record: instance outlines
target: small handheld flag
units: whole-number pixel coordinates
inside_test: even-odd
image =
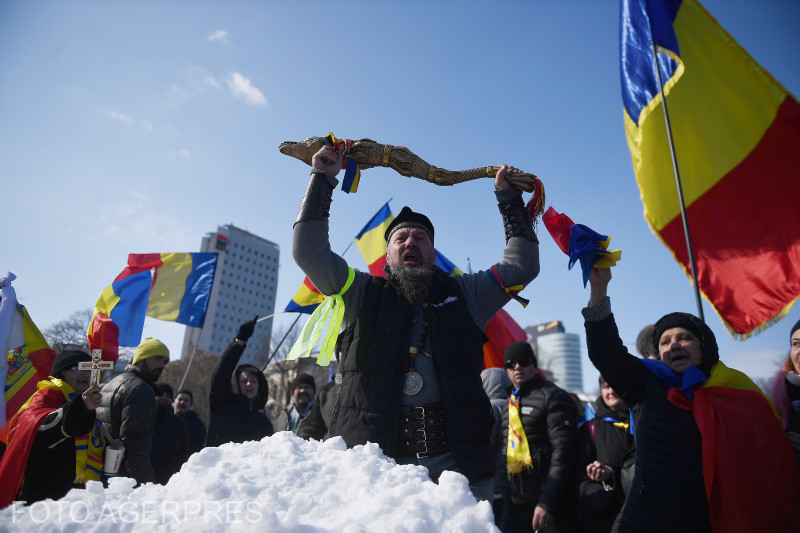
[[[575,224],[567,215],[559,213],[551,207],[543,215],[542,220],[554,240],[558,245],[569,257],[568,269],[572,269],[576,262],[580,262],[582,271],[584,288],[587,284],[592,268],[608,268],[615,265],[621,258],[621,250],[608,250],[611,238],[600,234],[582,224]]]

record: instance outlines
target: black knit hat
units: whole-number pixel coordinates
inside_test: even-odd
[[[390,223],[385,232],[384,236],[387,243],[390,239],[391,235],[395,230],[406,227],[416,227],[425,230],[428,234],[432,243],[434,239],[434,228],[428,217],[423,214],[412,211],[408,206],[404,206],[398,216]]]
[[[790,338],[791,340],[791,336],[799,329],[800,329],[800,320],[798,320],[791,329],[790,334]]]
[[[653,333],[653,342],[655,347],[660,346],[660,338],[665,331],[675,327],[681,327],[690,331],[696,335],[700,340],[703,355],[703,359],[699,369],[709,376],[712,366],[719,361],[719,356],[718,347],[714,333],[711,330],[704,322],[694,315],[688,313],[674,312],[666,315],[661,318],[655,323]]]
[[[533,365],[538,367],[538,362],[535,354],[530,344],[524,341],[520,341],[511,344],[507,346],[504,352],[504,362],[507,364],[511,362],[531,362]]]
[[[75,349],[68,349],[63,351],[54,358],[50,373],[51,377],[62,379],[63,377],[63,372],[75,366],[81,362],[92,362],[92,357],[84,351]]]
[[[292,391],[300,385],[305,384],[311,386],[316,392],[316,386],[314,378],[310,374],[303,373],[296,376],[292,383],[291,389]]]

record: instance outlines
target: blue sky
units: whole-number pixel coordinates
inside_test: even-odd
[[[291,258],[291,227],[307,182],[307,166],[278,152],[280,142],[333,132],[338,136],[406,146],[436,166],[454,169],[509,163],[538,175],[546,186],[548,205],[612,238],[612,247],[623,251],[609,291],[623,338],[631,349],[640,327],[673,310],[696,312],[694,294],[684,273],[646,225],[624,134],[618,63],[618,2],[554,2],[427,2],[117,1],[26,2],[13,0],[0,3],[0,168],[4,230],[0,269],[18,275],[13,287],[42,329],[94,304],[101,291],[124,267],[128,253],[196,251],[203,235],[229,222],[281,245],[278,304],[282,309],[304,277]],[[490,179],[442,188],[383,169],[365,170],[358,194],[335,193],[332,209],[332,249],[342,251],[387,199],[396,214],[405,204],[428,214],[437,228],[437,248],[461,268],[486,268],[499,259],[505,241]],[[796,96],[800,91],[800,3],[785,1],[706,0],[703,4],[746,50]],[[567,259],[541,228],[541,274],[522,294],[532,302],[525,310],[513,301],[506,308],[522,327],[558,319],[583,338],[581,308],[589,298],[577,270],[567,271]],[[733,341],[709,304],[704,302],[705,314],[718,339],[723,361],[756,377],[771,375],[788,348],[788,330],[800,317],[799,305],[778,325],[746,341]],[[148,318],[143,335],[160,337],[177,353],[181,347],[184,327]],[[595,389],[597,372],[584,361],[585,389]],[[345,256],[356,268],[365,266],[354,246]],[[295,316],[281,315],[275,325],[289,326]]]

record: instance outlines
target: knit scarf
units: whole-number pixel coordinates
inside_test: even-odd
[[[754,531],[795,531],[800,519],[800,468],[792,448],[782,429],[773,404],[745,374],[717,362],[712,368],[708,378],[693,366],[679,377],[667,365],[659,361],[641,360],[668,388],[667,399],[675,406],[692,412],[702,438],[702,456],[704,480],[712,526],[716,533],[742,533]]]
[[[101,430],[101,422],[97,420],[90,434],[74,438],[76,458],[76,475],[74,483],[83,484],[89,480],[100,480],[103,467],[103,455],[105,443]],[[66,401],[73,400],[77,394],[68,383],[60,379],[51,377],[47,380],[41,381],[37,384],[37,391],[48,389],[57,389],[62,393]],[[12,420],[13,424],[29,406],[36,394],[26,401]]]
[[[513,475],[520,475],[524,469],[528,469],[532,468],[532,461],[528,444],[521,420],[519,408],[519,387],[511,393],[509,400],[508,408],[509,414],[509,421],[507,447],[506,453],[508,478],[511,479]]]

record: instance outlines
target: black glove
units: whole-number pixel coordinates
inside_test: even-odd
[[[240,325],[236,338],[242,341],[246,342],[252,336],[258,318],[257,314],[255,318]]]

